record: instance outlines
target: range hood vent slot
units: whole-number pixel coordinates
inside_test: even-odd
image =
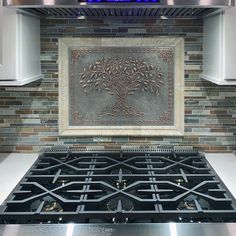
[[[135,18],[160,18],[164,19],[179,18],[184,18],[188,19],[195,18],[201,18],[206,15],[210,14],[215,11],[215,9],[209,8],[22,8],[26,11],[32,13],[41,17],[50,18],[82,18],[80,19],[87,18],[103,18],[107,17],[118,18],[128,18],[126,17]]]
[[[163,19],[176,18],[185,18],[189,19],[201,18],[216,11],[220,11],[226,8],[234,6],[234,0],[210,0],[212,1],[202,0],[33,0],[35,1],[27,0],[3,0],[3,4],[4,6],[16,8],[22,11],[28,12],[45,18],[104,18],[108,17],[123,18],[159,18]]]

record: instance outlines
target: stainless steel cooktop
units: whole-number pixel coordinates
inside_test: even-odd
[[[98,223],[165,223],[169,222],[184,223],[227,222],[236,222],[236,205],[233,197],[210,166],[203,155],[196,151],[160,149],[151,151],[142,151],[133,150],[120,152],[114,151],[82,152],[74,150],[57,152],[46,152],[40,155],[36,162],[13,191],[0,209],[0,223],[5,224],[24,224],[43,223],[47,224],[60,223],[87,223],[91,224]]]

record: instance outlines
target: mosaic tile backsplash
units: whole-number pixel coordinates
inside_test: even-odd
[[[113,19],[95,20],[48,20],[41,21],[41,54],[43,79],[21,87],[0,87],[0,132],[1,152],[37,152],[43,148],[58,145],[71,145],[84,148],[98,146],[101,148],[118,148],[124,145],[147,147],[155,145],[176,146],[180,145],[194,147],[207,152],[229,152],[236,149],[236,86],[219,86],[201,79],[199,79],[202,63],[202,20],[117,20]],[[138,36],[180,36],[185,38],[185,135],[182,137],[85,137],[58,137],[58,130],[58,38],[61,37],[73,37],[82,36],[113,36],[121,37]]]

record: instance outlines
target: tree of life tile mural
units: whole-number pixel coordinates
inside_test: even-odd
[[[174,47],[168,47],[96,47],[71,47],[68,49],[69,63],[68,78],[69,76],[69,124],[72,126],[129,126],[170,126],[174,125],[174,63]]]
[[[171,135],[176,136],[182,136],[184,132],[184,39],[180,37],[132,37],[128,38],[122,37],[79,37],[77,38],[63,38],[59,39],[59,134],[65,136],[167,136]]]

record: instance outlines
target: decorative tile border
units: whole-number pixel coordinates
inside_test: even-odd
[[[59,129],[60,135],[66,135],[85,136],[98,135],[105,136],[109,135],[114,136],[122,136],[126,135],[131,136],[164,136],[183,135],[184,127],[184,121],[183,80],[183,66],[184,42],[182,38],[166,37],[161,37],[141,38],[137,37],[135,38],[114,38],[64,38],[59,40],[59,101]],[[123,45],[134,50],[134,46],[140,50],[151,50],[160,53],[160,57],[167,62],[168,68],[172,68],[174,60],[174,68],[168,70],[168,95],[171,102],[174,95],[174,109],[172,103],[169,105],[167,113],[160,117],[158,125],[155,123],[148,125],[133,126],[129,125],[123,126],[114,126],[110,125],[102,126],[84,126],[72,125],[70,122],[70,111],[76,111],[74,105],[71,110],[69,98],[71,95],[74,102],[74,97],[77,93],[73,91],[75,86],[71,87],[69,82],[74,83],[74,70],[70,70],[71,67],[70,62],[69,49],[73,47],[72,56],[72,63],[77,61],[80,56],[79,51],[74,49],[81,47],[85,47],[86,53],[92,50],[102,50],[102,47],[122,47]],[[163,123],[172,111],[174,111],[174,125],[163,125]],[[172,52],[174,57],[173,61],[169,61],[169,54]],[[174,53],[169,50],[170,47],[174,49]],[[91,49],[91,47],[95,47],[95,49]],[[170,82],[174,77],[174,81]],[[172,90],[175,93],[172,95]]]

